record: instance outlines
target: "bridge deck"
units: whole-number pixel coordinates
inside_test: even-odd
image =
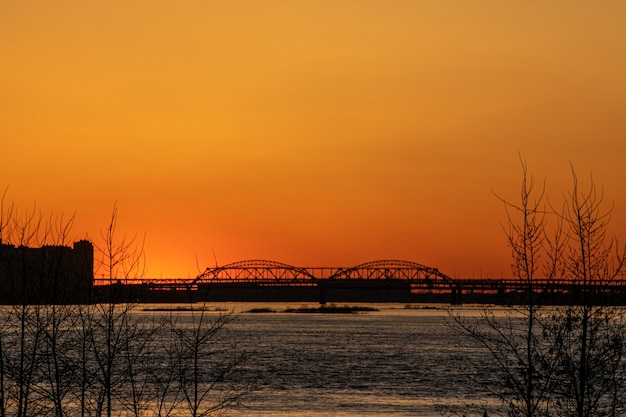
[[[278,262],[262,260],[249,260],[206,269],[203,273],[194,278],[166,279],[124,279],[120,280],[94,279],[96,285],[117,284],[154,292],[177,291],[181,292],[197,291],[203,288],[216,288],[246,291],[252,288],[319,288],[320,293],[324,293],[329,289],[345,291],[391,290],[396,291],[405,291],[407,295],[414,294],[449,294],[453,303],[460,303],[464,295],[479,294],[512,295],[525,293],[560,294],[572,295],[591,292],[598,294],[611,294],[626,302],[626,279],[608,281],[593,281],[582,284],[576,280],[560,279],[536,279],[531,283],[519,279],[465,278],[452,278],[442,273],[438,269],[407,261],[395,260],[385,260],[370,262],[351,267],[297,267]]]

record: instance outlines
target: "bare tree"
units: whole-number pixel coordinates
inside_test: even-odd
[[[551,257],[546,256],[546,231],[547,227],[546,212],[544,207],[545,185],[537,190],[534,178],[528,171],[526,162],[520,158],[522,174],[519,202],[515,203],[496,195],[499,200],[503,203],[506,215],[506,223],[502,226],[512,255],[512,263],[511,268],[514,278],[522,282],[525,291],[516,302],[505,311],[495,314],[491,307],[485,306],[478,321],[468,320],[458,315],[453,315],[454,323],[479,346],[487,351],[490,358],[488,371],[493,377],[489,380],[482,379],[477,381],[500,399],[505,406],[509,415],[530,417],[544,414],[548,405],[547,397],[549,384],[551,379],[550,365],[540,321],[544,318],[540,296],[537,291],[535,281],[540,270],[554,268],[549,265]]]
[[[506,405],[508,416],[572,416],[583,417],[624,415],[626,394],[625,329],[622,315],[611,305],[609,284],[623,273],[626,247],[620,247],[616,239],[606,236],[611,210],[603,211],[603,193],[599,192],[592,179],[588,191],[581,191],[575,172],[572,167],[573,189],[566,196],[563,210],[543,209],[544,188],[535,194],[535,184],[522,160],[522,185],[520,203],[514,203],[499,197],[505,207],[507,222],[504,228],[508,244],[512,251],[512,270],[514,277],[524,283],[525,293],[500,316],[495,315],[490,307],[485,307],[479,320],[472,321],[456,315],[454,323],[486,352],[490,360],[486,366],[494,377],[490,382],[480,381]],[[536,276],[542,271],[545,279],[573,284],[577,292],[570,295],[569,305],[544,307],[546,301],[536,287]],[[547,218],[554,219],[552,227],[548,227]]]
[[[5,211],[6,191],[2,198],[0,212],[3,242],[2,255],[0,262],[0,271],[4,291],[13,293],[14,297],[4,299],[14,304],[0,312],[3,316],[3,325],[0,329],[0,416],[12,413],[19,416],[42,414],[53,408],[55,415],[63,415],[61,400],[69,385],[62,375],[65,368],[62,363],[62,346],[66,327],[63,323],[67,317],[62,307],[56,305],[55,291],[63,273],[62,250],[34,255],[30,248],[34,246],[51,245],[64,245],[73,224],[73,217],[67,219],[51,216],[46,222],[36,204],[32,210],[20,212],[12,205]],[[52,306],[44,306],[41,302],[52,302]],[[52,288],[52,295],[47,293]]]
[[[572,303],[555,316],[550,328],[559,361],[559,383],[554,386],[554,394],[559,402],[561,410],[560,415],[574,415],[580,417],[603,416],[613,416],[624,411],[624,348],[625,342],[623,317],[611,305],[610,294],[605,291],[611,282],[623,272],[626,255],[626,246],[620,246],[615,238],[607,235],[612,209],[603,209],[604,195],[591,178],[589,187],[586,191],[580,189],[578,178],[572,167],[573,189],[566,195],[564,209],[559,215],[566,227],[567,247],[564,262],[566,276],[575,284],[578,291],[573,298]]]
[[[248,381],[242,380],[236,377],[242,362],[245,358],[243,354],[238,354],[233,344],[227,343],[222,339],[225,328],[233,319],[232,313],[222,313],[211,319],[207,314],[203,305],[200,309],[191,309],[187,323],[182,323],[176,319],[169,322],[173,339],[170,339],[172,350],[175,354],[176,376],[178,380],[177,388],[181,396],[181,404],[187,411],[186,415],[193,417],[200,417],[211,416],[237,406],[241,401],[252,389],[252,384]]]
[[[42,221],[42,217],[35,204],[32,211],[18,212],[12,217],[14,234],[18,248],[18,261],[17,282],[11,280],[16,286],[19,299],[18,304],[13,310],[12,318],[16,320],[16,326],[12,332],[16,338],[12,345],[17,348],[12,353],[5,350],[7,354],[7,365],[8,373],[16,387],[16,398],[17,416],[28,416],[35,405],[33,398],[34,375],[39,366],[37,352],[40,347],[42,336],[41,328],[36,325],[39,318],[39,310],[38,306],[29,305],[29,292],[35,290],[37,286],[32,278],[37,275],[32,260],[28,255],[28,247],[38,245]]]
[[[136,278],[142,276],[145,271],[144,239],[139,243],[135,237],[128,239],[125,235],[119,238],[116,233],[118,216],[117,205],[114,205],[108,225],[100,234],[101,240],[93,246],[98,254],[96,268],[109,280],[106,300],[98,299],[95,304],[80,307],[80,322],[82,326],[80,330],[83,361],[81,375],[81,403],[85,410],[95,407],[91,412],[98,416],[110,416],[114,413],[115,399],[120,401],[129,377],[132,379],[133,366],[135,362],[130,359],[139,354],[129,351],[133,339],[141,336],[141,325],[132,317],[133,305],[119,303],[118,287],[113,283],[119,279]],[[136,403],[130,406],[136,411]]]
[[[96,246],[98,267],[109,283],[103,297],[93,304],[67,305],[62,297],[69,265],[65,258],[74,217],[54,216],[44,217],[37,206],[23,212],[5,203],[6,190],[0,200],[0,286],[16,297],[8,299],[13,305],[0,308],[0,416],[98,416],[127,415],[137,416],[212,415],[235,406],[248,391],[248,384],[240,382],[236,375],[242,357],[229,349],[233,346],[221,339],[233,316],[226,314],[212,319],[203,312],[192,314],[191,323],[172,319],[165,324],[137,311],[136,306],[119,297],[117,280],[141,277],[145,271],[144,240],[116,236],[117,210],[115,205],[106,229],[101,234],[102,241]],[[31,251],[33,246],[46,246],[44,251]]]
[[[117,232],[118,213],[117,204],[114,204],[109,222],[106,229],[100,232],[100,241],[95,244],[95,249],[98,254],[96,268],[102,276],[108,279],[111,285],[116,279],[140,278],[146,273],[145,262],[145,233],[140,241],[136,235],[130,238],[125,235],[118,237]]]
[[[0,245],[7,241],[7,237],[11,235],[10,227],[12,223],[12,219],[14,210],[14,204],[10,204],[9,207],[5,207],[5,202],[8,191],[8,187],[6,187],[0,199]]]

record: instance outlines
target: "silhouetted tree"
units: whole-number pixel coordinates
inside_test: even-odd
[[[174,353],[175,364],[177,383],[177,392],[176,398],[180,398],[181,407],[188,411],[183,414],[192,417],[211,416],[225,411],[239,405],[243,397],[251,391],[253,385],[238,375],[239,368],[245,357],[237,352],[233,343],[227,343],[222,339],[225,327],[234,319],[231,313],[222,313],[212,318],[208,316],[203,305],[200,309],[192,309],[185,317],[186,323],[181,322],[179,317],[171,317],[169,324],[171,338],[169,351]]]
[[[564,260],[565,272],[569,280],[576,284],[578,292],[574,295],[572,303],[555,314],[549,328],[552,336],[557,361],[558,383],[553,384],[553,394],[559,405],[559,415],[574,415],[578,417],[605,416],[619,415],[625,411],[624,358],[625,339],[623,317],[615,308],[610,306],[610,283],[623,273],[626,256],[626,246],[619,246],[617,239],[606,234],[612,210],[603,210],[603,192],[598,190],[592,178],[587,191],[581,190],[576,174],[572,167],[573,188],[567,195],[563,211],[558,214],[566,226],[567,245]]]
[[[145,264],[145,233],[141,240],[139,240],[137,234],[130,238],[125,235],[119,237],[117,233],[118,211],[116,203],[113,207],[110,219],[106,228],[100,232],[100,240],[95,242],[95,250],[97,253],[95,267],[99,274],[108,279],[110,284],[117,280],[133,279],[143,277],[146,271]]]
[[[522,188],[520,204],[515,204],[502,198],[507,214],[506,237],[512,252],[512,271],[515,278],[524,282],[525,291],[522,297],[501,316],[496,316],[490,307],[485,308],[480,319],[474,322],[455,314],[454,323],[478,345],[484,348],[491,360],[486,366],[494,376],[492,381],[477,381],[503,401],[510,416],[574,416],[581,417],[622,415],[626,396],[624,351],[625,343],[623,318],[607,299],[606,285],[623,273],[626,248],[619,247],[615,239],[606,237],[611,210],[602,211],[603,194],[598,192],[592,179],[588,192],[581,192],[576,175],[572,168],[573,190],[566,196],[563,210],[543,209],[544,188],[534,199],[534,181],[528,177],[526,164],[522,161]],[[545,301],[534,285],[538,271],[543,271],[544,278],[573,283],[579,292],[573,295],[568,306],[544,308]],[[548,230],[547,217],[554,220],[552,228]]]
[[[242,359],[222,337],[233,316],[225,313],[210,318],[204,311],[191,313],[190,322],[173,318],[161,323],[156,317],[140,313],[133,304],[117,302],[117,285],[108,285],[107,297],[91,304],[67,305],[60,303],[66,266],[63,249],[47,251],[45,256],[34,257],[27,251],[34,246],[49,245],[55,248],[64,248],[68,241],[74,217],[52,216],[44,218],[36,206],[22,213],[12,205],[5,205],[6,190],[0,201],[0,238],[12,250],[0,251],[0,281],[12,283],[15,295],[10,306],[0,306],[0,417],[9,416],[82,416],[204,416],[215,415],[236,406],[249,389],[249,384],[239,381],[237,373]],[[117,211],[115,205],[110,221],[97,246],[99,266],[111,284],[114,280],[142,277],[145,268],[143,241],[116,237]]]
[[[507,220],[503,227],[512,256],[511,270],[514,278],[522,282],[525,289],[515,304],[503,311],[494,312],[492,307],[484,307],[477,321],[464,318],[460,315],[453,315],[454,323],[479,346],[487,351],[491,359],[483,373],[488,373],[490,378],[474,378],[477,383],[499,398],[506,407],[508,415],[530,417],[544,414],[548,405],[547,397],[551,379],[551,359],[546,350],[547,345],[541,323],[545,316],[535,282],[540,271],[554,271],[556,267],[551,256],[546,256],[547,225],[546,212],[544,207],[545,187],[537,190],[533,176],[528,173],[526,162],[521,159],[522,179],[519,202],[515,203],[498,196],[504,206]],[[557,240],[556,247],[561,248]]]

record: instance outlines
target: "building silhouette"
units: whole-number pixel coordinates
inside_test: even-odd
[[[67,246],[47,245],[37,248],[0,243],[0,304],[61,304],[86,303],[90,301],[93,286],[94,250],[92,243],[86,239],[74,243],[72,247]]]

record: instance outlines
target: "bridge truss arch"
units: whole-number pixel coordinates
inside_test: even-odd
[[[364,263],[350,268],[305,268],[268,260],[245,260],[213,268],[209,267],[192,282],[196,284],[222,284],[253,283],[262,285],[307,286],[313,286],[321,282],[341,281],[386,280],[392,280],[409,282],[412,288],[452,287],[454,283],[452,279],[435,268],[404,260],[381,260]]]
[[[208,268],[193,281],[198,284],[219,283],[253,283],[269,285],[317,285],[317,279],[306,269],[279,262],[266,260],[246,260],[212,268]]]
[[[339,269],[328,279],[333,279],[337,280],[342,279],[382,280],[400,280],[410,282],[412,287],[416,288],[421,287],[425,288],[444,285],[449,286],[453,286],[453,279],[442,273],[437,269],[413,262],[401,260],[378,260],[365,263],[349,268],[343,269]]]

